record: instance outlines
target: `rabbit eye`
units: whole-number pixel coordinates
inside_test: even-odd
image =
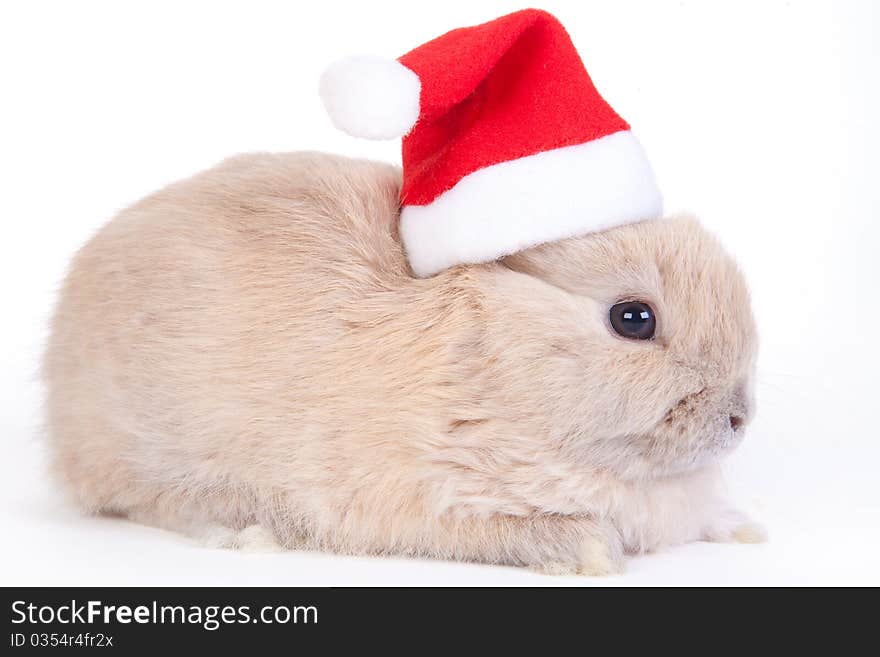
[[[627,301],[613,305],[609,312],[610,323],[615,332],[625,338],[635,340],[648,340],[654,337],[656,322],[655,314],[650,306],[645,303],[636,301]]]

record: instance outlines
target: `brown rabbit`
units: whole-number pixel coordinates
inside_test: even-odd
[[[76,255],[55,314],[45,362],[51,449],[55,470],[86,511],[119,514],[235,547],[270,542],[350,553],[405,554],[536,567],[552,572],[610,573],[621,570],[624,556],[692,540],[761,540],[761,530],[730,507],[723,495],[717,462],[740,441],[752,412],[751,383],[757,341],[745,283],[733,262],[693,218],[663,219],[633,224],[529,249],[496,262],[454,267],[426,280],[411,275],[398,235],[399,172],[391,166],[314,153],[240,156],[145,199],[111,221]],[[629,340],[616,333],[608,309],[627,299],[645,302],[657,316],[654,340]]]

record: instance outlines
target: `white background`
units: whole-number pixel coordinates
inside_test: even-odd
[[[878,10],[873,2],[543,2],[566,25],[599,89],[633,126],[653,162],[669,210],[695,210],[739,259],[749,279],[762,338],[758,385],[759,413],[742,448],[728,463],[731,487],[743,504],[767,525],[772,540],[764,546],[692,545],[629,561],[628,574],[610,579],[551,578],[513,569],[392,559],[343,558],[318,554],[245,554],[201,549],[172,534],[117,520],[79,517],[44,477],[41,453],[38,364],[53,298],[73,251],[116,211],[161,186],[242,151],[315,149],[399,161],[399,144],[356,141],[332,130],[316,94],[317,77],[328,62],[344,54],[369,52],[395,57],[450,28],[477,23],[525,6],[519,2],[237,2],[4,2],[0,11],[0,282],[3,316],[0,325],[0,584],[582,584],[880,584],[880,388],[878,380],[880,189]]]

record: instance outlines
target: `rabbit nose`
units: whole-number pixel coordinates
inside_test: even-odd
[[[748,389],[747,384],[743,383],[736,386],[731,396],[729,404],[729,422],[731,429],[735,432],[744,427],[751,415],[751,405],[748,393]]]

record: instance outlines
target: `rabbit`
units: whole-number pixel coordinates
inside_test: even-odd
[[[489,263],[457,266],[424,280],[411,274],[398,233],[400,170],[392,165],[305,152],[237,156],[140,201],[109,222],[75,255],[54,313],[44,364],[48,438],[52,472],[85,512],[118,515],[195,537],[218,547],[325,550],[344,554],[401,555],[527,567],[548,573],[604,575],[623,571],[626,557],[696,540],[753,542],[764,540],[764,530],[728,502],[718,464],[741,441],[754,409],[752,382],[758,340],[745,281],[732,260],[694,217],[680,216],[633,223],[528,249]],[[626,340],[609,325],[609,307],[629,298],[650,304],[656,315],[656,334],[652,340]]]

